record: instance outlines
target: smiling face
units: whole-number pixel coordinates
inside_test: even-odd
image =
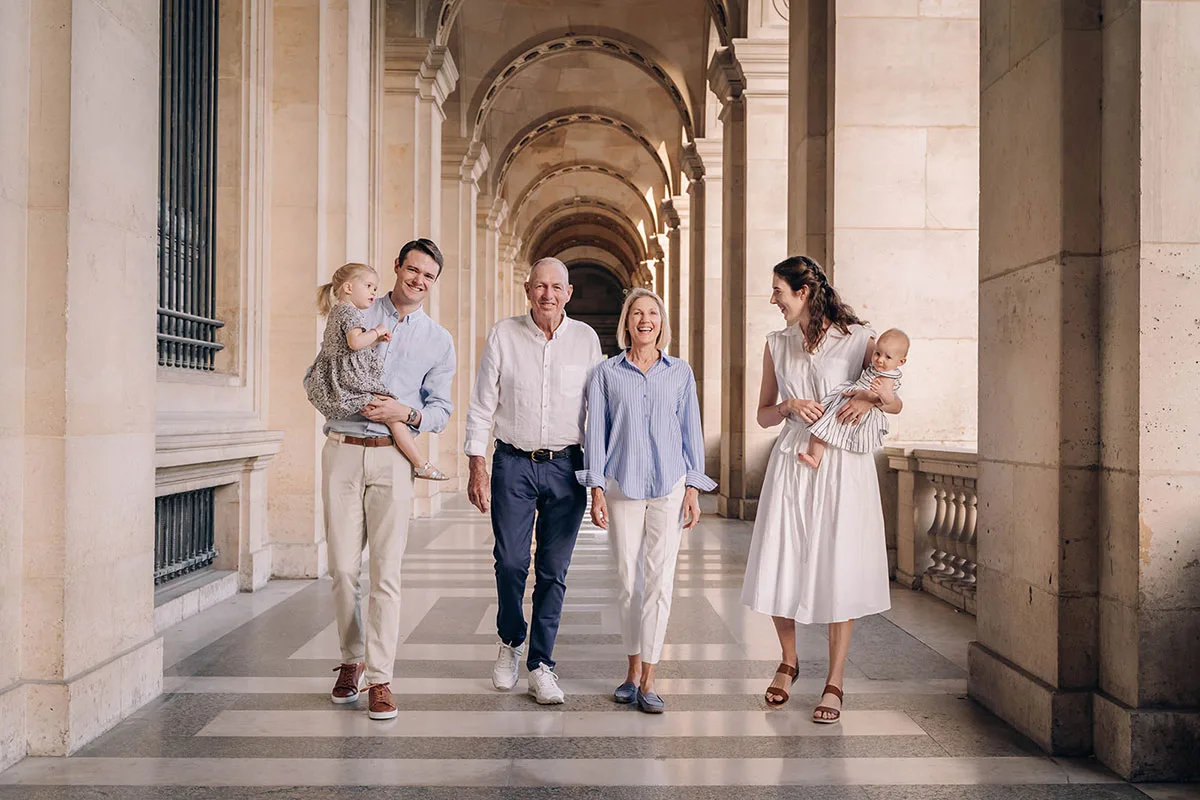
[[[635,300],[629,308],[626,321],[628,341],[632,347],[655,345],[659,342],[662,330],[662,315],[657,302],[652,297],[644,296]]]
[[[429,290],[438,278],[440,269],[436,261],[426,253],[418,249],[413,249],[406,254],[403,261],[396,265],[395,270],[397,279],[393,294],[399,294],[399,298],[393,297],[394,304],[398,300],[400,305],[419,305],[424,301]]]
[[[783,315],[788,326],[797,322],[806,314],[809,295],[809,288],[803,285],[799,291],[793,291],[785,280],[777,275],[774,275],[772,283],[772,291],[770,302],[778,307]]]
[[[375,271],[360,271],[360,272],[351,279],[343,284],[341,292],[344,299],[360,309],[367,309],[375,302],[378,283],[378,278]]]
[[[573,293],[573,288],[570,284],[567,269],[559,262],[546,259],[535,264],[525,285],[525,289],[535,321],[541,325],[559,322]]]

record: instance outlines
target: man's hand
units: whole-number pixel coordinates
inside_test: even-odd
[[[469,456],[468,496],[469,502],[483,513],[488,513],[490,506],[490,479],[487,471],[484,456]]]
[[[593,524],[602,529],[608,530],[609,520],[605,495],[603,489],[599,487],[592,487],[591,492],[592,500],[590,514]]]
[[[683,507],[684,530],[692,530],[700,520],[701,514],[698,502],[698,498],[699,490],[695,487],[687,487],[684,498]]]
[[[875,408],[875,403],[865,397],[863,393],[855,393],[842,407],[838,412],[836,420],[844,424],[857,425],[870,409]]]
[[[405,423],[409,415],[411,408],[401,403],[394,398],[382,395],[375,395],[375,399],[368,404],[361,412],[367,419],[387,425],[401,423]]]

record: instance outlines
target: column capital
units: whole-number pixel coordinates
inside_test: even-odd
[[[490,156],[486,147],[482,142],[469,140],[462,138],[443,138],[442,151],[443,178],[447,180],[457,179],[464,183],[476,183],[489,166]]]
[[[480,194],[477,203],[477,219],[480,224],[490,231],[498,233],[506,220],[509,212],[509,206],[506,199],[488,194]]]
[[[660,202],[659,209],[660,216],[671,231],[678,229],[680,222],[680,215],[674,203],[675,197],[665,199]]]
[[[746,78],[731,47],[721,47],[716,50],[709,64],[708,77],[709,86],[723,107],[740,98],[745,88]]]
[[[695,182],[703,180],[705,173],[705,166],[704,159],[699,155],[695,141],[687,143],[682,149],[681,154],[681,165],[684,173],[690,182]]]
[[[742,90],[744,95],[755,96],[788,96],[789,84],[789,43],[787,39],[733,39],[731,47],[734,59],[739,66],[743,82]]]
[[[385,43],[385,62],[384,91],[389,94],[416,94],[426,100],[434,100],[440,108],[457,83],[459,72],[447,47],[434,45],[430,39],[416,38],[412,39],[392,39]]]

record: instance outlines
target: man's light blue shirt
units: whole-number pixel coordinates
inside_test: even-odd
[[[420,308],[403,317],[396,310],[389,294],[375,300],[374,304],[362,312],[368,329],[383,323],[392,333],[391,341],[377,345],[383,362],[382,383],[400,403],[416,409],[422,414],[420,424],[412,431],[439,433],[445,429],[452,411],[451,386],[456,367],[456,359],[452,337],[446,329],[435,322]],[[390,435],[387,426],[356,415],[346,419],[326,421],[324,433],[335,432],[359,437]]]
[[[576,472],[577,481],[587,487],[604,487],[606,478],[614,478],[625,495],[633,499],[663,498],[682,477],[686,485],[705,492],[716,488],[716,483],[704,474],[705,454],[696,384],[690,365],[681,359],[660,354],[660,359],[645,373],[628,361],[625,354],[608,359],[594,369],[589,383],[583,469]]]

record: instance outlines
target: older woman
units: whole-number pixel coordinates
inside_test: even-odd
[[[665,308],[659,296],[645,289],[633,289],[626,298],[618,325],[617,340],[624,353],[597,365],[589,382],[584,469],[576,474],[579,482],[592,489],[591,520],[607,531],[619,581],[618,605],[628,664],[626,679],[614,692],[617,703],[635,703],[646,713],[663,713],[666,703],[654,691],[654,671],[661,654],[671,605],[674,574],[683,531],[692,529],[700,519],[698,493],[717,486],[703,471],[705,458],[695,379],[689,364],[663,352],[671,340]]]

